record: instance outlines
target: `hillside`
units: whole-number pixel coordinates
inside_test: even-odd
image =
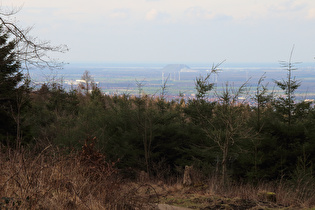
[[[170,64],[166,66],[161,70],[165,73],[178,72],[184,70],[188,70],[192,69],[188,66],[184,64]]]

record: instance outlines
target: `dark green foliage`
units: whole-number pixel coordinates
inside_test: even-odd
[[[243,89],[235,89],[228,85],[222,95],[218,95],[221,102],[209,102],[203,99],[193,100],[187,102],[179,101],[166,101],[162,98],[152,98],[148,96],[131,97],[127,95],[115,96],[105,96],[98,89],[94,89],[90,94],[82,94],[76,91],[67,92],[60,85],[43,85],[40,90],[32,92],[33,132],[37,140],[45,139],[51,143],[68,148],[78,149],[86,137],[96,137],[98,149],[104,153],[109,160],[118,161],[116,165],[130,175],[142,170],[149,172],[150,176],[155,176],[161,178],[177,173],[186,165],[193,165],[207,175],[221,175],[223,170],[227,179],[254,181],[265,179],[277,179],[281,177],[290,178],[290,173],[296,168],[297,158],[302,155],[302,147],[307,155],[312,154],[314,147],[314,111],[309,104],[304,102],[296,104],[295,114],[291,116],[294,122],[288,129],[288,123],[275,115],[278,111],[268,101],[263,93],[259,96],[261,101],[260,114],[260,126],[257,126],[257,109],[238,102],[237,98]],[[310,156],[309,161],[314,161]]]
[[[276,112],[282,121],[287,122],[289,126],[290,126],[293,121],[292,117],[295,113],[295,107],[296,107],[294,103],[294,93],[298,88],[300,85],[300,81],[296,80],[294,76],[293,78],[292,72],[297,69],[294,67],[294,63],[292,63],[292,57],[294,48],[293,46],[290,56],[289,61],[285,62],[282,62],[282,66],[287,72],[287,78],[282,80],[283,81],[275,81],[275,83],[278,87],[284,91],[285,97],[282,97],[282,96],[275,100],[274,107],[275,107],[277,112]]]
[[[192,123],[196,125],[205,126],[207,125],[207,121],[212,118],[214,108],[216,104],[215,102],[209,103],[211,102],[207,102],[204,100],[189,100],[188,105],[185,107],[184,111],[188,118]]]
[[[15,52],[17,43],[9,38],[9,33],[5,31],[3,26],[1,24],[0,29],[0,142],[3,143],[12,145],[14,142],[18,147],[21,143],[23,133],[26,140],[27,138],[28,132],[26,127],[23,122],[23,114],[28,105],[28,95],[29,91],[28,82],[27,80],[23,85],[23,76],[21,72],[21,66],[17,59]]]
[[[117,162],[117,166],[129,177],[135,178],[140,171],[147,171],[150,176],[161,179],[181,175],[184,165],[192,165],[206,176],[215,176],[223,182],[237,180],[252,182],[256,183],[260,180],[276,180],[282,178],[293,180],[312,180],[314,175],[315,127],[315,110],[310,102],[295,102],[294,93],[299,84],[290,74],[287,80],[275,83],[284,90],[285,96],[276,98],[267,90],[267,85],[263,84],[264,74],[260,80],[253,98],[259,106],[250,107],[243,101],[238,100],[239,96],[246,96],[246,82],[239,88],[235,88],[227,82],[220,93],[215,91],[215,84],[210,82],[210,74],[196,79],[197,98],[185,102],[184,100],[168,101],[164,97],[166,84],[162,88],[162,93],[160,97],[151,97],[142,93],[142,84],[138,82],[139,96],[122,95],[110,96],[104,95],[94,83],[89,74],[85,73],[85,79],[89,81],[89,87],[85,86],[83,93],[80,89],[67,91],[59,84],[45,84],[38,90],[31,91],[28,87],[27,79],[24,85],[19,86],[17,81],[22,82],[22,75],[12,67],[12,73],[7,77],[3,76],[8,70],[1,72],[5,81],[12,85],[6,86],[1,83],[1,121],[6,123],[1,124],[2,141],[22,139],[25,144],[27,138],[35,140],[30,144],[40,151],[50,145],[61,147],[71,150],[80,150],[85,139],[96,137],[96,148],[104,154],[109,161]],[[217,101],[209,101],[206,96],[209,91],[213,91]],[[218,67],[214,65],[212,73],[216,73]],[[290,61],[287,71],[293,70]],[[12,60],[12,65],[20,66]],[[304,158],[304,167],[300,158]]]
[[[208,81],[211,75],[212,74],[208,74],[207,76],[206,74],[206,77],[199,76],[201,77],[197,78],[196,77],[195,84],[197,92],[197,96],[196,94],[197,99],[201,99],[204,98],[207,92],[213,89],[214,85],[213,83],[209,83]]]
[[[312,155],[315,147],[314,140],[315,133],[314,126],[315,112],[311,105],[305,102],[294,103],[290,127],[283,113],[273,101],[272,95],[268,94],[266,86],[262,84],[258,88],[255,98],[260,104],[259,108],[249,106],[237,100],[239,96],[245,93],[246,84],[237,89],[227,83],[222,93],[217,93],[218,102],[210,102],[204,97],[188,101],[166,101],[163,96],[156,98],[150,97],[142,93],[137,97],[127,95],[113,96],[104,95],[97,87],[93,87],[92,92],[84,93],[75,90],[67,92],[59,85],[43,85],[40,90],[32,92],[32,109],[33,134],[38,142],[53,144],[71,149],[80,149],[79,145],[88,137],[96,137],[98,149],[104,153],[109,160],[117,162],[117,166],[125,172],[127,176],[135,178],[136,174],[142,170],[146,171],[152,176],[163,178],[178,174],[185,165],[192,165],[208,176],[215,175],[219,178],[222,174],[225,180],[240,180],[254,182],[264,179],[273,180],[281,178],[290,179],[291,173],[295,170],[298,159],[304,153],[309,156],[310,164],[315,161]]]
[[[33,91],[31,95],[32,99],[32,107],[29,111],[29,117],[32,121],[32,132],[38,144],[43,144],[43,146],[49,143],[65,142],[68,146],[72,147],[73,145],[69,143],[74,141],[70,138],[68,138],[71,133],[76,126],[77,122],[77,118],[79,110],[79,100],[75,90],[68,92],[59,84],[50,84],[52,85],[43,84],[39,90]]]
[[[218,69],[219,67],[224,61],[216,65],[213,65],[210,73],[209,73],[204,77],[200,75],[200,76],[195,79],[195,87],[197,91],[196,98],[197,96],[197,100],[203,100],[205,97],[207,92],[211,91],[214,87],[215,84],[210,82],[211,75],[216,74],[218,73],[219,69]]]
[[[253,121],[252,123],[256,124],[256,130],[259,131],[262,129],[263,129],[264,123],[262,113],[268,109],[268,105],[270,105],[273,97],[273,93],[268,93],[268,90],[267,85],[269,84],[263,84],[265,78],[265,74],[264,74],[260,77],[256,90],[255,95],[253,98],[253,99],[257,104],[257,106],[253,108],[255,112],[254,111],[254,116],[256,116],[256,122]]]

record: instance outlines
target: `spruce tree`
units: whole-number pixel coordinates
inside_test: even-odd
[[[16,123],[14,117],[16,109],[16,103],[18,91],[19,90],[18,85],[22,81],[23,77],[21,70],[21,66],[19,62],[16,57],[15,51],[17,44],[15,40],[10,39],[9,34],[1,24],[0,29],[0,140],[2,143],[10,141],[16,136],[17,130]]]
[[[293,121],[293,116],[295,109],[295,103],[294,98],[295,100],[294,94],[295,92],[301,84],[299,80],[297,80],[292,76],[292,72],[297,69],[292,62],[292,58],[294,47],[293,45],[289,60],[288,62],[282,61],[281,63],[282,67],[284,67],[287,72],[287,76],[286,80],[284,79],[281,81],[275,81],[275,83],[278,87],[284,91],[284,97],[279,97],[277,101],[276,99],[275,106],[277,110],[280,114],[283,119],[283,121],[287,122],[289,126],[290,127]]]

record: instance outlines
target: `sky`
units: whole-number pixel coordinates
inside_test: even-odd
[[[226,62],[277,62],[281,60],[288,60],[293,45],[295,46],[293,57],[294,61],[303,62],[315,62],[315,1],[311,0],[52,0],[0,0],[2,11],[12,8],[21,8],[15,16],[18,25],[25,27],[33,26],[31,35],[41,40],[49,40],[53,45],[66,44],[70,49],[68,53],[53,55],[66,62],[135,63],[216,63],[226,60]]]

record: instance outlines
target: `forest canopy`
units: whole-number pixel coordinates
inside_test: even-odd
[[[255,107],[238,98],[246,93],[247,82],[236,88],[227,81],[223,86],[223,91],[217,93],[209,77],[213,74],[218,74],[219,65],[213,65],[209,74],[195,78],[196,97],[188,100],[181,99],[168,101],[165,97],[167,85],[162,86],[161,95],[152,97],[143,93],[141,89],[141,83],[137,84],[139,88],[139,96],[125,94],[119,95],[105,95],[97,85],[88,71],[82,75],[83,83],[76,88],[67,91],[61,83],[43,83],[39,89],[32,88],[30,76],[22,73],[22,69],[33,65],[37,67],[59,68],[61,64],[49,58],[46,53],[53,51],[63,52],[67,50],[66,46],[51,47],[48,42],[37,42],[28,35],[29,30],[23,30],[10,21],[9,17],[15,13],[0,14],[0,135],[1,153],[8,154],[13,150],[23,153],[26,149],[40,155],[49,148],[53,148],[52,157],[60,150],[66,154],[77,153],[89,161],[106,160],[107,168],[111,173],[114,165],[124,178],[134,179],[141,170],[149,177],[163,180],[181,176],[186,165],[192,165],[200,174],[200,180],[216,177],[217,181],[225,187],[227,183],[240,182],[256,184],[260,181],[271,181],[286,180],[294,187],[303,185],[307,190],[315,186],[308,183],[314,183],[315,141],[315,110],[312,102],[296,101],[294,94],[301,84],[294,76],[296,67],[292,61],[293,49],[288,61],[281,64],[286,77],[281,80],[275,78],[275,85],[285,93],[279,96],[268,89],[263,74],[256,87],[255,95],[250,96],[256,103]],[[216,96],[216,100],[208,100],[207,95],[210,91]],[[105,165],[98,165],[102,171]]]

